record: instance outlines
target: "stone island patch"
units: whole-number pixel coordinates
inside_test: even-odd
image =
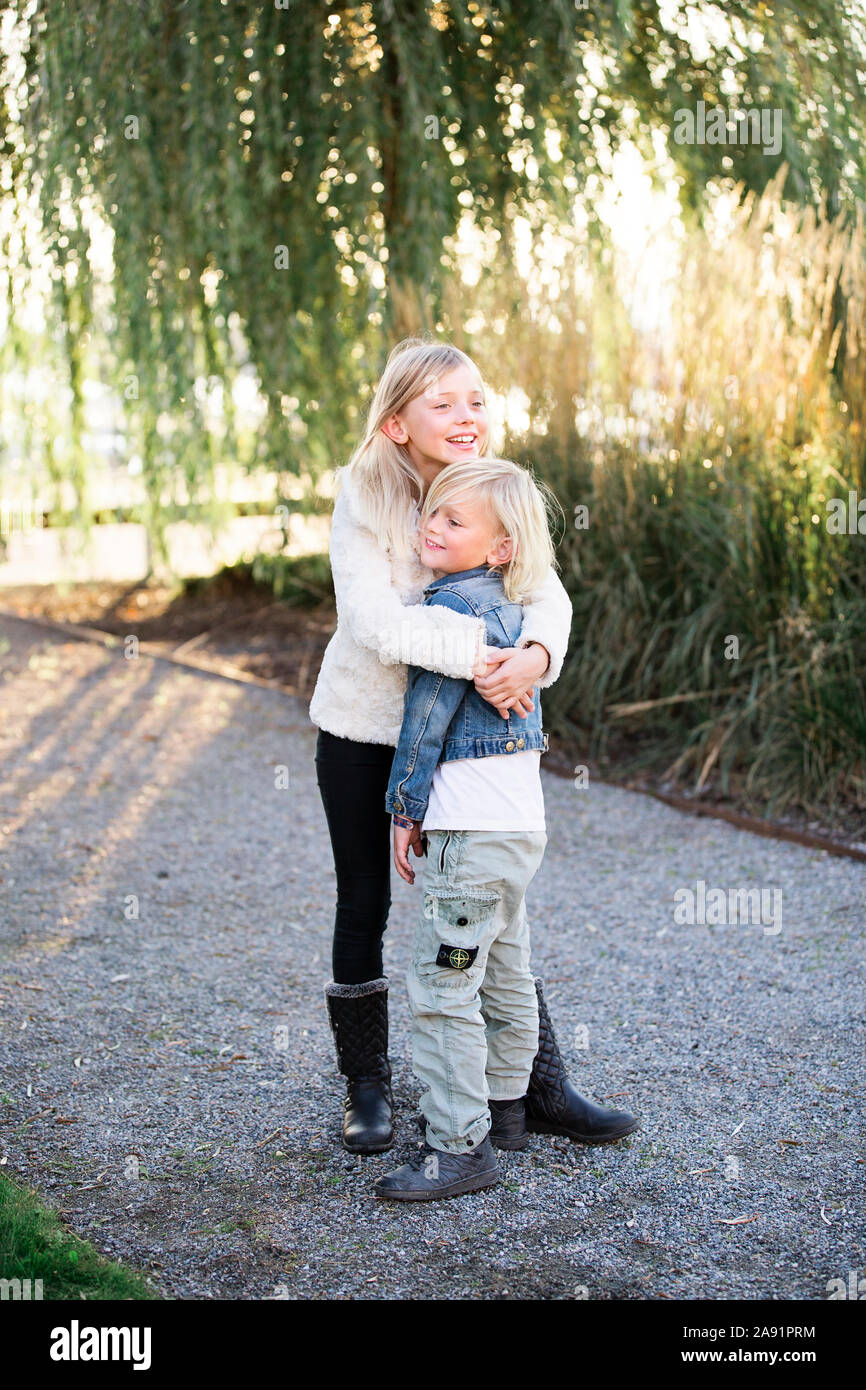
[[[459,970],[465,970],[473,963],[478,953],[478,947],[472,947],[454,946],[442,943],[439,948],[435,964]]]

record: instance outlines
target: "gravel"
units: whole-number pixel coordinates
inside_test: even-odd
[[[282,694],[53,635],[20,621],[0,621],[0,1160],[103,1251],[149,1273],[165,1296],[188,1299],[724,1299],[826,1299],[828,1281],[866,1273],[862,1088],[864,1064],[863,949],[866,874],[862,865],[686,815],[632,792],[545,775],[549,848],[529,895],[534,959],[573,1079],[587,1096],[640,1114],[643,1128],[621,1144],[597,1149],[537,1135],[524,1153],[502,1154],[499,1187],[443,1202],[408,1207],[375,1200],[372,1181],[404,1160],[417,1142],[404,980],[417,893],[394,874],[394,905],[386,943],[399,1138],[389,1155],[352,1158],[337,1143],[342,1094],[321,993],[329,974],[334,881],[313,763],[315,736],[304,703]],[[783,925],[678,925],[673,895],[702,881],[709,887],[780,889]]]

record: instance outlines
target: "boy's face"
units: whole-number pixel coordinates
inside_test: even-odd
[[[475,496],[457,497],[433,509],[421,529],[419,537],[420,558],[425,565],[444,574],[453,574],[480,566],[506,563],[512,556],[512,541],[502,536],[501,528],[483,498]]]

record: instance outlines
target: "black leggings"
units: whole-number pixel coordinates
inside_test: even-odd
[[[382,976],[382,937],[386,927],[391,900],[390,885],[391,852],[390,839],[390,816],[385,809],[385,798],[395,749],[389,745],[357,742],[319,730],[316,749],[317,781],[328,824],[337,879],[337,903],[332,955],[333,978],[337,983],[355,984]]]

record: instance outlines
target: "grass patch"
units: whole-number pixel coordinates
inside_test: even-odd
[[[155,1300],[161,1298],[143,1276],[118,1262],[106,1259],[89,1243],[67,1230],[58,1216],[44,1206],[35,1192],[0,1175],[0,1279],[43,1280],[43,1300]]]
[[[271,590],[275,597],[289,605],[308,607],[334,600],[334,593],[328,553],[316,553],[297,556],[260,553],[251,562],[243,561],[223,567],[216,575],[188,578],[183,581],[183,592],[187,595],[201,595],[213,592],[246,592],[257,587],[266,593]]]

